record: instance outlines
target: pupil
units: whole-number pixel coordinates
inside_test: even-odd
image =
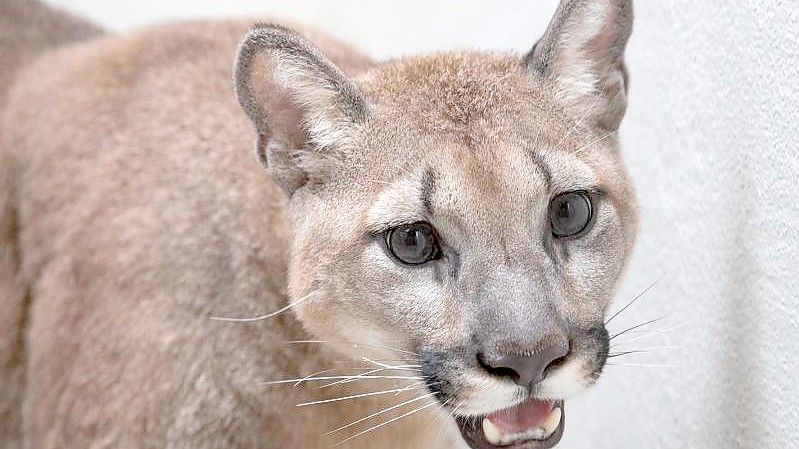
[[[562,218],[567,219],[572,215],[572,206],[568,199],[564,199],[561,203],[557,214],[558,218]]]
[[[420,231],[415,229],[409,229],[405,231],[404,245],[411,247],[419,246],[419,242],[420,238],[419,237]]]

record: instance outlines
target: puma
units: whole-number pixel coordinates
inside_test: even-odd
[[[5,0],[0,8],[0,113],[0,447],[15,449],[181,448],[473,448],[545,449],[556,445],[565,428],[565,401],[596,382],[608,357],[609,339],[604,321],[616,285],[632,249],[637,223],[634,193],[621,158],[617,132],[626,108],[627,76],[623,59],[633,17],[631,0],[563,0],[543,36],[527,55],[462,51],[379,62],[314,30],[242,21],[190,22],[114,34],[31,0]]]

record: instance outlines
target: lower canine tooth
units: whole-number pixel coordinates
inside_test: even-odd
[[[560,407],[555,407],[541,426],[541,428],[543,431],[544,437],[548,437],[552,435],[557,429],[559,425],[561,420],[562,414]]]
[[[500,431],[488,418],[484,418],[482,422],[482,427],[485,439],[491,444],[496,445],[501,444],[502,439],[502,435]]]

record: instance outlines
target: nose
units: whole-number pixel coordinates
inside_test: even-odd
[[[502,354],[496,355],[478,354],[478,362],[485,370],[494,375],[510,377],[515,383],[523,387],[528,388],[539,381],[543,380],[545,373],[550,366],[562,359],[569,353],[568,345],[552,345],[536,351],[529,355],[517,354]]]

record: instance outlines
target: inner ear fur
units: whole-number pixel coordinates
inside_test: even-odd
[[[624,52],[632,30],[633,16],[633,0],[562,0],[545,33],[524,59],[527,69],[536,76],[543,77],[555,83],[561,100],[572,106],[577,114],[592,121],[595,126],[612,131],[618,128],[626,110],[628,78],[624,62]]]
[[[256,133],[255,147],[258,157],[271,173],[276,183],[290,194],[303,185],[314,175],[313,168],[324,166],[316,161],[323,153],[345,147],[353,129],[368,116],[368,103],[354,82],[315,46],[292,30],[277,25],[259,24],[250,29],[239,46],[234,67],[234,83],[240,104],[254,125]]]

